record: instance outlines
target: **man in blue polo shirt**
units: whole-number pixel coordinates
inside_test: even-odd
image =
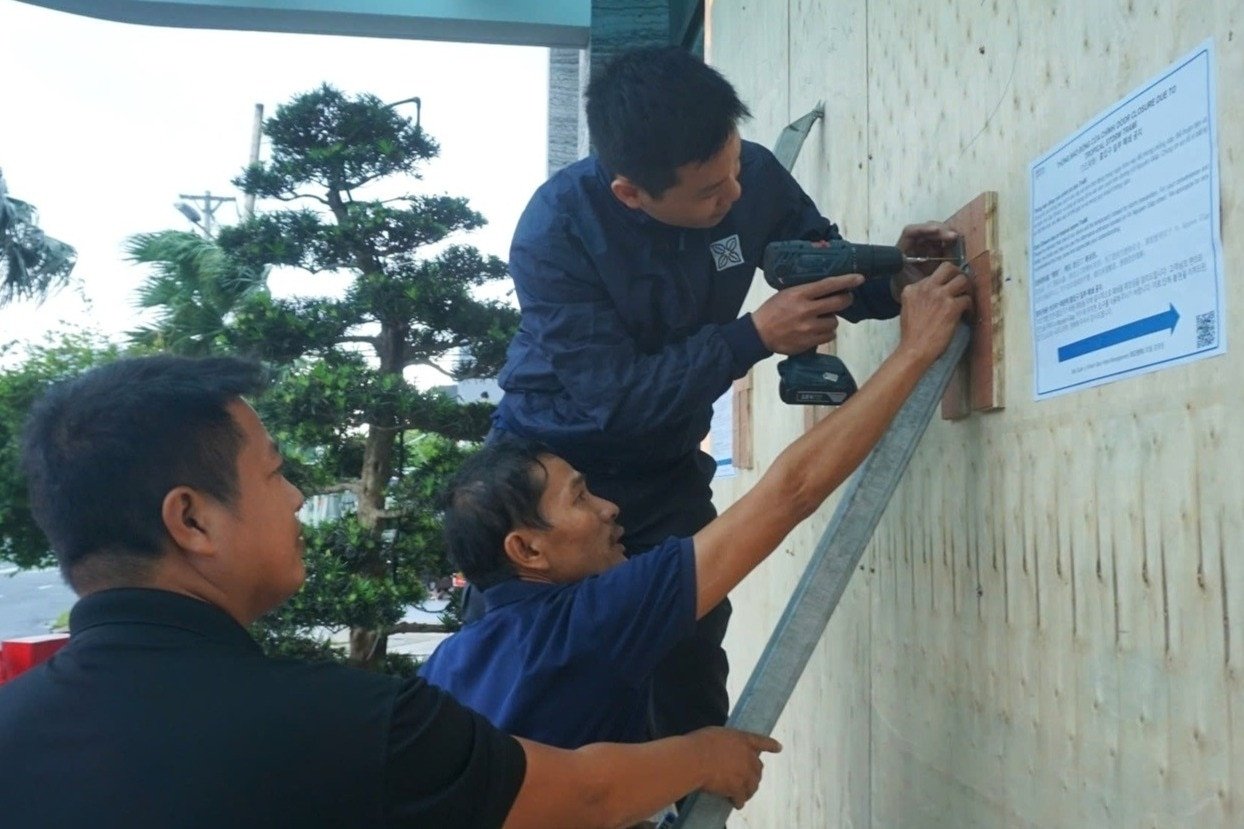
[[[851,321],[891,318],[898,313],[897,285],[879,279],[835,295],[831,281],[776,292],[750,313],[739,315],[765,246],[776,239],[839,239],[839,232],[766,148],[741,139],[736,125],[750,114],[724,77],[684,50],[673,48],[635,50],[619,56],[588,87],[586,114],[595,154],[556,173],[533,195],[516,228],[508,262],[521,308],[521,323],[498,381],[505,391],[494,418],[495,432],[543,442],[587,477],[592,491],[618,504],[626,531],[623,543],[631,555],[650,549],[668,536],[690,537],[714,518],[710,484],[716,464],[698,448],[709,429],[713,402],[754,365],[772,353],[797,354],[833,339],[839,316]],[[654,735],[668,735],[725,722],[727,660],[720,646],[731,611],[728,600],[703,619],[663,665],[651,699]],[[898,244],[908,252],[940,255],[957,234],[931,222],[905,228]],[[466,618],[476,618],[478,603],[468,601]]]
[[[930,277],[904,289],[900,344],[855,396],[786,449],[750,492],[691,537],[670,537],[654,549],[629,559],[625,557],[617,505],[592,493],[582,473],[545,446],[520,439],[496,440],[466,465],[451,488],[446,507],[446,537],[450,555],[473,583],[483,587],[487,613],[441,644],[420,674],[506,731],[570,749],[597,740],[640,741],[647,735],[647,704],[651,683],[662,660],[692,634],[696,621],[704,617],[856,468],[875,444],[926,369],[946,347],[955,324],[970,307],[967,278],[947,264]],[[831,279],[835,291],[857,287],[863,277],[853,275]]]

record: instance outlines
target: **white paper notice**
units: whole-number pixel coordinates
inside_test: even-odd
[[[733,388],[731,388],[714,402],[710,431],[701,444],[702,450],[711,456],[717,464],[714,479],[734,476],[737,471],[733,464]]]
[[[1213,42],[1207,42],[1031,165],[1030,275],[1036,399],[1040,399],[1225,352],[1214,75]]]

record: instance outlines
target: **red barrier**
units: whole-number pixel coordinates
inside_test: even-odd
[[[47,635],[23,637],[5,640],[0,645],[0,682],[11,680],[23,672],[48,659],[69,641],[69,634],[49,634]]]

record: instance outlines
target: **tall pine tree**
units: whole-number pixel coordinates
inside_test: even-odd
[[[290,449],[307,492],[349,491],[356,497],[357,513],[309,532],[309,563],[319,580],[285,612],[308,623],[331,610],[349,617],[351,662],[372,667],[386,656],[386,636],[404,602],[419,594],[415,581],[440,552],[429,488],[453,467],[459,453],[454,441],[482,439],[488,428],[491,404],[464,405],[442,392],[417,389],[406,377],[414,366],[430,367],[455,380],[495,375],[517,324],[517,311],[502,302],[480,299],[476,290],[505,276],[505,263],[450,238],[485,224],[464,199],[445,195],[390,195],[396,180],[408,180],[439,152],[437,144],[425,131],[370,94],[349,97],[325,85],[282,106],[263,128],[271,144],[271,160],[250,166],[234,183],[248,194],[291,205],[221,230],[217,243],[239,273],[257,274],[276,266],[301,268],[310,287],[319,274],[351,275],[349,287],[337,298],[278,300],[265,291],[244,293],[228,316],[230,349],[260,357],[280,367],[278,384],[259,406],[271,428]],[[413,447],[402,442],[407,435],[420,436]]]

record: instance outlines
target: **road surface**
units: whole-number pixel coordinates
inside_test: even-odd
[[[0,562],[0,639],[47,634],[54,620],[71,607],[76,598],[72,591],[62,581],[59,571],[54,569],[18,571],[10,564]]]

